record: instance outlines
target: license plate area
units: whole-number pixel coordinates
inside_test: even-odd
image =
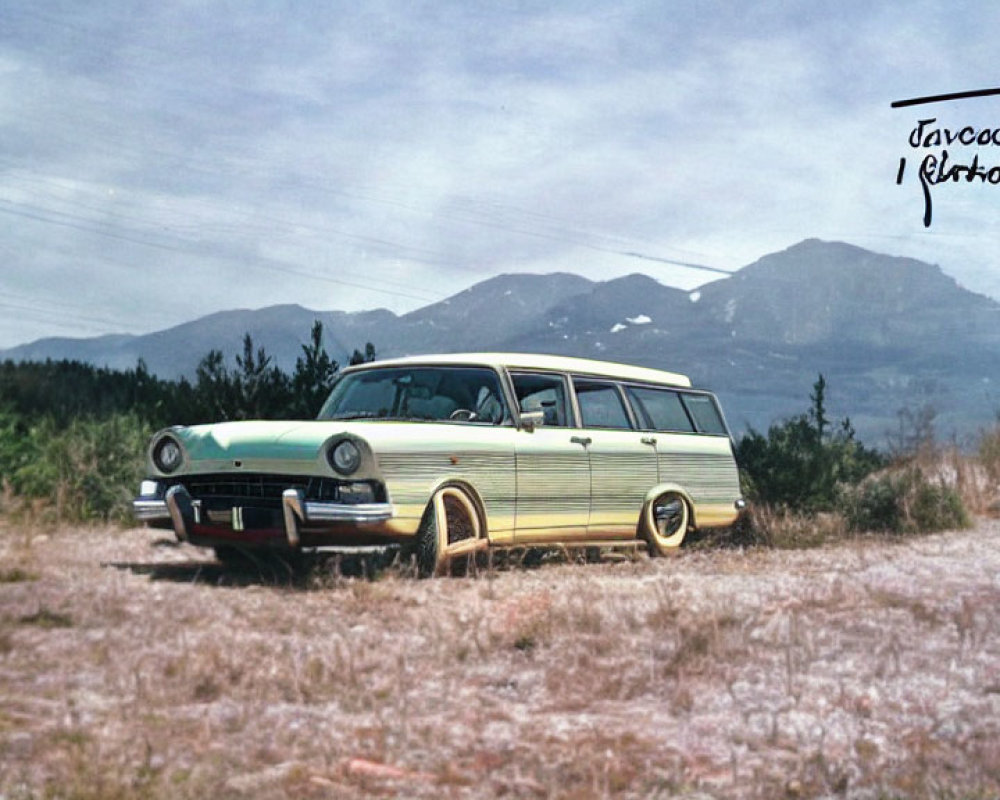
[[[279,528],[283,526],[283,516],[280,510],[250,506],[232,506],[225,508],[203,508],[201,512],[202,524],[227,528],[237,531]]]

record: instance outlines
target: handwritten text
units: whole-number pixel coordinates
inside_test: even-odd
[[[932,217],[932,205],[931,187],[943,183],[958,182],[1000,185],[1000,164],[988,165],[981,163],[979,152],[973,154],[971,160],[956,160],[947,148],[938,152],[926,154],[920,162],[918,176],[924,199],[923,225],[930,228]],[[921,119],[910,133],[908,140],[910,147],[916,150],[947,147],[1000,147],[1000,127],[995,128],[966,126],[958,128],[936,127],[937,118]],[[902,184],[906,169],[907,158],[900,157],[896,183]]]

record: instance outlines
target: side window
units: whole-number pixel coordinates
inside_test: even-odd
[[[627,429],[632,427],[620,394],[615,385],[597,382],[574,379],[574,385],[584,427]]]
[[[448,398],[456,407],[449,412],[448,419],[493,424],[501,424],[506,418],[505,408],[501,399],[503,396],[497,375],[491,370],[467,368],[441,370],[441,379],[436,389],[436,394]]]
[[[528,373],[512,373],[511,377],[520,411],[542,411],[544,415],[544,426],[564,427],[569,424],[568,420],[565,383],[562,377],[555,375]]]
[[[723,435],[728,435],[725,425],[713,399],[710,395],[682,394],[684,403],[695,423],[699,432],[708,434]]]
[[[631,387],[626,391],[637,415],[647,428],[666,432],[694,432],[694,428],[677,392],[661,389]]]

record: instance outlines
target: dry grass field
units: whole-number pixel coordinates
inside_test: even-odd
[[[293,575],[279,568],[227,571],[198,550],[171,546],[159,531],[102,529],[27,531],[0,521],[0,798],[18,798],[544,798],[808,798],[987,798],[1000,794],[1000,522],[982,520],[970,531],[892,541],[864,540],[800,551],[686,549],[670,560],[628,559],[591,564],[562,561],[485,571],[475,576],[421,581],[392,568],[371,579],[339,575],[330,561]]]

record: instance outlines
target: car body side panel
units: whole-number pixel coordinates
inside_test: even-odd
[[[383,428],[370,423],[365,437],[374,450],[377,469],[386,486],[388,498],[397,512],[391,527],[399,534],[414,534],[435,488],[449,482],[468,484],[481,500],[489,539],[499,542],[509,540],[514,529],[516,477],[514,439],[517,432],[513,427],[446,424],[409,424]]]
[[[589,429],[585,433],[592,441],[588,448],[590,458],[592,493],[588,538],[634,538],[647,491],[658,483],[658,461],[655,446],[642,442],[647,436],[632,430],[605,430]]]
[[[734,521],[737,515],[734,502],[740,495],[739,475],[728,437],[681,434],[656,433],[659,476],[659,483],[671,482],[683,486],[693,501],[693,524],[697,527],[709,527],[727,525]]]
[[[570,428],[541,426],[532,431],[519,431],[516,439],[517,465],[517,500],[515,541],[519,542],[565,540],[584,536],[588,522],[590,502],[590,474],[589,459],[585,446],[570,440],[580,432]]]

